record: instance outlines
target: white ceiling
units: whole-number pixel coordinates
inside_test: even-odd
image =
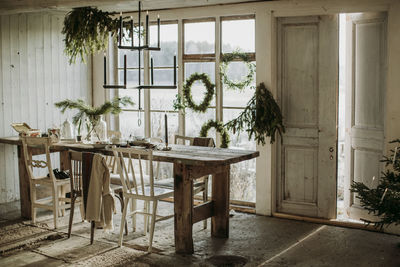
[[[136,11],[138,8],[138,1],[126,0],[48,0],[0,0],[0,14],[6,14],[30,12],[52,10],[67,11],[74,7],[93,6],[105,11],[114,11],[118,12],[123,11]],[[155,10],[175,8],[192,7],[210,5],[230,4],[246,2],[255,2],[261,0],[142,0],[142,5],[144,10]]]

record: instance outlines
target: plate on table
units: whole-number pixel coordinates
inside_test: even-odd
[[[104,148],[109,145],[110,145],[108,142],[106,143],[96,143],[90,144],[95,148]]]

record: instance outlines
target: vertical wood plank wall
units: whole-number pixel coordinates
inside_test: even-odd
[[[90,62],[83,64],[78,59],[76,64],[69,65],[68,59],[64,54],[64,37],[61,33],[64,15],[60,13],[41,12],[0,16],[0,133],[0,137],[16,135],[10,124],[14,122],[25,122],[33,128],[40,129],[43,133],[48,127],[59,126],[67,118],[71,119],[73,113],[69,112],[63,114],[54,107],[54,103],[67,98],[72,99],[82,98],[91,103],[91,69]],[[0,203],[10,202],[19,199],[19,187],[17,163],[17,150],[15,146],[0,144]]]

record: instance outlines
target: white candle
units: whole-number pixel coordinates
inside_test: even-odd
[[[165,119],[165,142],[167,146],[168,144],[168,126],[167,119],[167,115],[166,112],[164,117]]]

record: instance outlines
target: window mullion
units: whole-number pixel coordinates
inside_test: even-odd
[[[150,137],[152,136],[151,129],[151,124],[150,103],[150,90],[144,90],[144,111],[145,135],[146,137]],[[144,77],[144,81],[143,81],[145,85],[149,85],[150,84],[149,65],[149,50],[144,50],[143,53],[143,59]]]
[[[177,78],[178,86],[178,94],[182,96],[183,96],[182,91],[182,89],[184,81],[184,65],[183,60],[184,38],[183,23],[182,19],[179,19],[178,22],[178,66],[178,80]],[[185,135],[185,115],[184,113],[181,109],[179,112],[179,134],[184,135]]]
[[[219,67],[220,63],[221,45],[221,21],[219,16],[217,16],[215,20],[215,68],[216,100],[216,120],[219,121],[223,121],[223,93],[222,86],[220,78],[220,74]],[[219,146],[221,141],[219,135],[217,135],[217,145]]]

